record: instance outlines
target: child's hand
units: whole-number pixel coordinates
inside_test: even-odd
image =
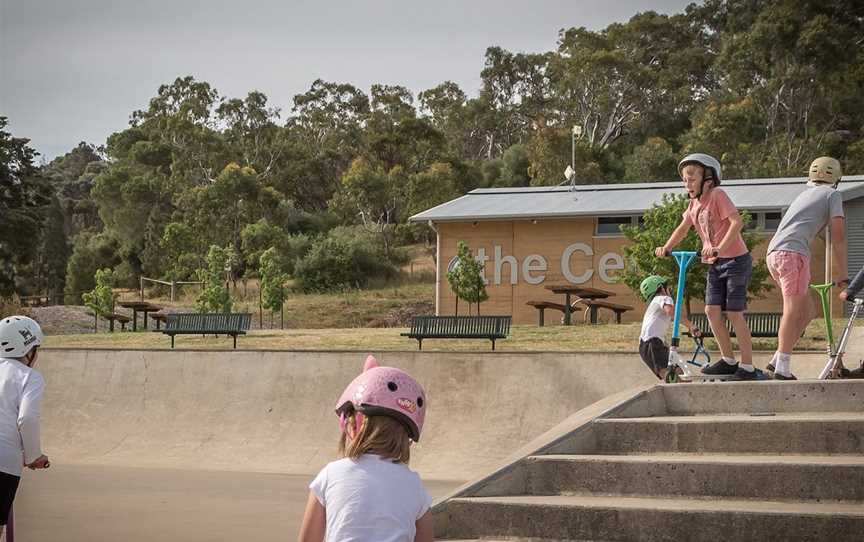
[[[703,246],[701,251],[701,255],[705,258],[717,258],[719,255],[719,251],[716,247],[708,246]]]
[[[667,249],[665,247],[656,247],[654,252],[656,257],[661,258],[666,257],[668,253]]]
[[[690,327],[689,330],[692,337],[696,338],[700,338],[702,335],[701,329],[697,327]]]
[[[41,469],[46,469],[50,467],[50,463],[48,457],[42,454],[41,456],[26,466],[32,470]]]
[[[847,290],[843,290],[839,295],[839,298],[844,301],[846,301],[848,297],[848,292]]]

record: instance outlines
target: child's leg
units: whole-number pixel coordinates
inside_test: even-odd
[[[724,323],[722,307],[719,305],[705,305],[705,313],[708,318],[711,329],[717,343],[720,349],[722,357],[730,361],[734,359],[734,354],[730,335]]]
[[[721,276],[726,282],[726,297],[725,304],[727,317],[733,325],[741,354],[741,364],[743,369],[752,371],[752,343],[751,334],[745,318],[747,289],[752,275],[752,257],[748,253],[732,259],[724,265],[724,271]]]
[[[783,310],[778,337],[778,348],[773,361],[775,372],[784,376],[791,376],[791,355],[798,340],[815,314],[815,306],[809,294],[810,270],[810,264],[809,259],[800,254],[786,251],[778,251],[770,254],[767,259],[768,267],[772,277],[780,287],[783,299]]]
[[[712,264],[708,269],[706,280],[705,313],[708,319],[712,332],[719,347],[723,358],[732,362],[734,355],[730,336],[724,322],[722,313],[725,309],[725,301],[727,296],[726,281],[721,278],[717,264]]]

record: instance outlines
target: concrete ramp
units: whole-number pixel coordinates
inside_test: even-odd
[[[44,448],[55,461],[69,464],[296,473],[311,474],[335,457],[338,431],[332,408],[340,392],[360,371],[366,352],[183,351],[157,350],[130,351],[51,349],[42,350],[38,366],[48,380],[43,416]],[[575,353],[425,352],[375,352],[382,364],[398,366],[418,378],[427,390],[429,405],[426,432],[413,453],[412,466],[428,479],[465,480],[475,477],[580,409],[612,393],[657,382],[634,354]]]

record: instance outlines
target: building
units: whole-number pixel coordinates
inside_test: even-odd
[[[437,232],[436,277],[436,313],[443,315],[455,313],[455,297],[446,279],[447,265],[452,265],[458,241],[464,240],[484,264],[489,300],[482,305],[485,314],[512,314],[515,324],[537,323],[537,310],[525,303],[531,299],[563,302],[563,298],[546,289],[546,285],[568,283],[609,290],[616,294],[610,301],[636,307],[625,315],[625,322],[640,319],[644,305],[625,285],[616,282],[615,275],[625,264],[622,250],[627,241],[619,229],[624,224],[638,225],[641,214],[660,201],[665,193],[681,194],[683,190],[680,182],[581,185],[571,191],[570,187],[540,187],[477,189],[463,196],[412,216],[410,221],[430,224]],[[757,227],[764,231],[765,241],[754,252],[754,260],[764,259],[767,243],[791,202],[806,186],[805,178],[781,178],[777,179],[724,180],[722,186],[738,208],[751,212]],[[851,275],[864,265],[864,176],[848,176],[840,184],[847,221],[848,258]],[[825,281],[825,242],[818,237],[813,246],[812,277],[814,282]],[[775,289],[764,299],[750,300],[749,311],[780,312],[782,303]],[[841,315],[842,307],[836,302],[834,314]],[[701,310],[701,305],[693,304],[693,310]]]

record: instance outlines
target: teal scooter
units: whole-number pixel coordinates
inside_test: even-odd
[[[702,368],[710,363],[710,356],[704,348],[702,337],[693,337],[696,344],[696,349],[691,360],[685,360],[679,355],[678,350],[680,343],[679,327],[686,279],[686,271],[692,261],[698,254],[694,251],[675,251],[670,253],[675,259],[679,269],[678,274],[672,336],[669,352],[668,370],[665,381],[670,384],[682,381],[693,381],[716,380],[723,378],[712,375],[705,375],[700,372]],[[700,356],[705,360],[701,363],[696,359]]]

